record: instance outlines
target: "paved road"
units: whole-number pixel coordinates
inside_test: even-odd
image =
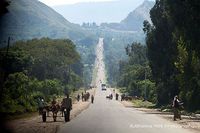
[[[68,123],[65,124],[60,127],[58,132],[61,133],[190,133],[191,131],[184,129],[180,128],[175,124],[171,122],[153,114],[149,114],[136,110],[133,108],[128,108],[124,107],[121,103],[115,100],[109,100],[105,97],[111,93],[110,89],[107,89],[107,91],[101,91],[100,86],[99,80],[105,78],[105,73],[101,71],[104,71],[104,67],[102,57],[101,58],[103,51],[103,39],[100,39],[100,43],[98,45],[97,54],[97,58],[99,58],[95,64],[99,64],[97,76],[97,88],[95,97],[94,104],[91,104],[89,108],[81,113],[80,115],[73,119]]]

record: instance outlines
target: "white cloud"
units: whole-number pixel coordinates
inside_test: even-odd
[[[115,0],[38,0],[45,4],[49,6],[61,5],[68,4],[73,4],[81,2],[95,2],[110,1],[117,1]]]

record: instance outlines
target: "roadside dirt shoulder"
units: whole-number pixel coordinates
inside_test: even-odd
[[[47,122],[42,122],[42,117],[40,116],[39,115],[28,118],[26,118],[14,120],[7,122],[7,127],[12,131],[10,132],[17,133],[56,133],[60,125],[65,124],[64,119],[64,117],[61,117],[61,113],[59,111],[58,115],[57,120],[56,122],[53,122],[53,119],[51,113],[49,118],[48,116],[47,118]],[[83,102],[81,101],[73,103],[72,110],[70,116],[71,120],[72,119],[74,118],[84,110],[88,108],[90,104],[90,99],[89,101]],[[95,90],[96,89],[91,89],[93,90],[89,90],[90,94],[93,94],[94,96]]]
[[[166,119],[172,122],[177,123],[182,127],[185,128],[192,130],[196,132],[200,132],[200,118],[198,117],[190,116],[182,115],[182,120],[173,121],[173,113],[171,112],[163,112],[158,109],[154,109],[142,108],[135,108],[133,104],[129,101],[122,101],[121,103],[126,107],[131,107],[137,110],[142,111],[148,114],[154,114]]]

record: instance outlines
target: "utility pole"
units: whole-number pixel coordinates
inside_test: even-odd
[[[71,73],[71,65],[69,65],[69,72],[68,70],[69,74],[69,82],[68,80],[69,84],[71,80],[70,81]]]
[[[147,65],[148,67],[147,62],[147,45],[145,50],[146,54],[145,52],[146,56],[144,56],[146,61],[145,64],[145,102],[147,99],[147,85],[146,81],[147,75],[147,67],[148,69]]]
[[[147,99],[147,95],[146,92],[147,94],[146,87],[146,66],[145,68],[145,102]]]
[[[6,56],[5,56],[7,60],[7,57],[10,45],[10,39],[12,38],[8,37],[7,48],[6,52]]]
[[[2,72],[0,73],[2,74],[0,78],[0,98],[1,98],[2,98],[3,90],[3,85],[6,79],[7,71],[8,70],[4,70],[7,68],[3,68]],[[10,42],[11,37],[9,36],[8,38],[6,52],[4,57],[3,58],[2,64],[3,63],[5,63],[6,65],[8,53],[9,52]],[[1,99],[0,100],[3,100]]]
[[[10,41],[11,37],[9,35],[7,43],[6,53],[5,56],[3,60],[5,60],[2,62],[6,64],[7,62],[7,58],[10,46]],[[4,72],[3,77],[3,84],[5,82],[6,78],[7,70],[4,69],[3,72],[4,70],[3,74]]]

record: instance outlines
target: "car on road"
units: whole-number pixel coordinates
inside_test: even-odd
[[[106,84],[101,84],[102,91],[106,91]]]

